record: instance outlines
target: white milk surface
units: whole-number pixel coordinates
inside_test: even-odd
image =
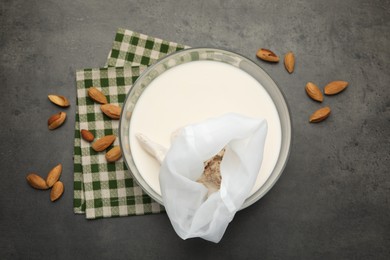
[[[280,151],[281,143],[281,129],[280,120],[275,106],[271,98],[261,84],[244,71],[225,63],[213,61],[194,61],[173,68],[163,73],[152,82],[141,95],[134,109],[129,132],[130,136],[130,144],[135,164],[140,173],[151,188],[161,195],[159,180],[159,170],[160,166],[156,160],[141,148],[135,136],[136,133],[143,133],[152,140],[168,148],[170,147],[170,140],[172,132],[186,125],[197,123],[212,117],[217,117],[227,113],[232,112],[255,118],[263,117],[268,121],[268,128],[262,165],[251,195],[261,187],[273,171]]]

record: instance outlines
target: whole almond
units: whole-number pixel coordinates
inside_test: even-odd
[[[321,102],[323,101],[323,95],[321,91],[318,86],[311,82],[308,82],[306,85],[305,89],[308,96],[312,98],[312,99],[316,101]]]
[[[106,153],[105,157],[108,162],[112,162],[116,161],[122,157],[122,153],[120,147],[118,146],[114,146],[113,148]]]
[[[49,100],[53,103],[61,107],[66,107],[70,106],[69,100],[65,97],[60,95],[48,95]]]
[[[48,120],[48,128],[51,130],[55,129],[62,125],[64,122],[66,118],[66,113],[64,112],[59,112],[59,113],[52,115]]]
[[[295,61],[295,57],[293,53],[293,51],[292,53],[291,51],[287,53],[284,58],[284,64],[286,69],[290,74],[294,71]]]
[[[121,108],[118,106],[110,104],[103,104],[105,105],[101,105],[100,109],[101,107],[102,112],[112,119],[119,119],[120,117],[121,112]]]
[[[59,179],[61,175],[62,171],[62,164],[59,164],[53,168],[49,173],[46,179],[46,184],[49,186],[47,187],[52,187]]]
[[[83,129],[81,131],[81,136],[85,141],[92,142],[94,140],[94,136],[90,131]]]
[[[42,190],[45,190],[49,188],[46,183],[46,182],[43,178],[38,175],[34,173],[31,173],[27,175],[26,179],[29,184],[34,188]]]
[[[92,148],[96,151],[99,152],[105,150],[107,148],[115,141],[116,137],[115,135],[107,135],[97,140],[92,144]]]
[[[279,58],[275,53],[270,50],[262,48],[261,48],[257,51],[256,56],[259,58],[266,61],[271,62],[279,62]]]
[[[324,93],[327,95],[333,95],[337,94],[341,92],[348,86],[348,82],[344,81],[334,81],[332,82],[331,82],[324,87]]]
[[[95,87],[90,87],[88,90],[88,94],[90,98],[97,102],[101,104],[105,104],[108,103],[106,96],[100,91]]]
[[[50,193],[50,198],[52,202],[53,202],[60,198],[62,195],[64,191],[64,186],[62,182],[61,181],[57,181],[53,186]]]
[[[324,107],[320,109],[319,109],[313,113],[310,117],[309,122],[314,123],[320,122],[324,120],[330,115],[331,111],[329,107]]]

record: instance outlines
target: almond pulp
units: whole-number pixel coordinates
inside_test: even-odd
[[[94,136],[90,131],[83,129],[81,131],[81,136],[85,141],[92,142],[94,140]]]
[[[99,152],[105,150],[107,148],[115,141],[116,137],[115,135],[107,135],[97,140],[92,144],[92,148],[96,151]]]
[[[108,102],[106,96],[100,91],[95,87],[90,87],[88,90],[88,94],[90,98],[96,102],[100,103],[101,104],[107,104]]]
[[[48,120],[48,128],[51,130],[55,129],[62,125],[64,122],[66,118],[66,113],[64,112],[59,112],[59,113],[52,115]]]
[[[122,153],[120,147],[118,146],[114,146],[113,148],[106,153],[105,157],[108,162],[114,162],[121,158],[122,157]]]
[[[333,95],[337,94],[341,92],[348,86],[348,82],[344,81],[334,81],[332,82],[331,82],[324,87],[324,93],[327,95]]]
[[[49,188],[46,183],[46,182],[43,178],[38,175],[34,173],[31,173],[27,175],[26,179],[29,184],[34,188],[38,189],[45,190]]]
[[[313,113],[310,117],[309,122],[314,123],[320,122],[324,120],[330,115],[331,111],[329,107],[324,107],[320,109],[319,109]]]
[[[61,197],[64,191],[64,186],[62,182],[61,181],[57,181],[53,186],[51,191],[50,194],[50,198],[53,203],[55,201]]]
[[[284,64],[286,69],[290,74],[294,71],[295,61],[295,57],[293,53],[293,51],[292,53],[291,51],[287,53],[284,58]]]
[[[53,103],[61,107],[66,107],[70,106],[69,100],[65,97],[60,95],[48,95],[49,100]]]
[[[62,164],[59,164],[53,168],[49,173],[46,179],[46,183],[48,187],[52,187],[59,179],[61,175],[62,171]]]
[[[312,99],[316,101],[321,102],[323,101],[323,95],[321,91],[318,86],[311,82],[308,82],[306,85],[305,89],[308,96],[312,98]]]
[[[279,62],[279,58],[275,53],[270,50],[262,48],[257,51],[256,56],[261,59],[270,62]]]
[[[121,108],[118,106],[110,104],[103,104],[105,105],[101,105],[101,107],[100,107],[103,113],[112,119],[119,119],[120,117],[121,112]]]

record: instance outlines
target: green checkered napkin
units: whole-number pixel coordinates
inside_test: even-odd
[[[179,44],[152,37],[147,35],[120,28],[117,31],[112,49],[107,60],[106,67],[112,67],[135,66],[143,65],[147,66],[152,64],[169,53],[170,53],[190,47]]]
[[[91,144],[80,138],[80,129],[86,129],[92,132],[96,139],[106,135],[113,134],[118,136],[119,121],[108,118],[100,111],[100,106],[92,101],[87,94],[87,89],[91,86],[95,86],[101,90],[112,104],[122,105],[130,88],[145,67],[153,63],[158,59],[169,53],[186,48],[186,46],[152,37],[123,29],[118,29],[113,46],[109,56],[107,64],[108,68],[79,70],[76,74],[77,86],[77,103],[74,156],[74,213],[85,214],[87,219],[106,217],[136,215],[158,213],[164,210],[162,206],[155,202],[135,183],[130,172],[126,167],[123,158],[114,163],[106,163],[105,152],[96,152],[91,148]],[[113,145],[120,145],[117,138]]]

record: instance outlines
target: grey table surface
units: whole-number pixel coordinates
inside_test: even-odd
[[[0,4],[0,55],[1,59],[0,78],[1,129],[0,172],[0,259],[6,259],[293,259],[390,259],[390,1],[370,0],[228,1],[94,1],[2,0]],[[83,68],[100,67],[104,65],[116,31],[120,27],[193,46],[207,46],[227,49],[249,57],[266,71],[278,84],[285,96],[291,111],[293,130],[293,140],[290,159],[281,178],[267,195],[250,207],[236,214],[220,243],[216,244],[199,239],[181,240],[175,233],[166,214],[103,219],[91,221],[73,213],[73,145],[76,101],[75,70]],[[49,202],[49,193],[35,190],[27,185],[24,177],[33,170],[44,175],[59,161],[64,166],[62,178],[66,190],[62,198],[55,203]],[[346,91],[336,96],[327,97],[321,105],[309,99],[303,89],[309,80],[322,87],[332,80],[347,80],[350,84]],[[46,96],[52,92],[68,96],[71,102],[66,124],[56,131],[47,131],[47,118],[60,109],[49,102]],[[286,72],[282,63],[270,64],[256,59],[255,54],[260,46],[271,49],[281,56],[291,50],[296,54],[296,71],[291,75]],[[332,108],[331,117],[319,124],[309,124],[308,119],[310,113],[326,104]]]

